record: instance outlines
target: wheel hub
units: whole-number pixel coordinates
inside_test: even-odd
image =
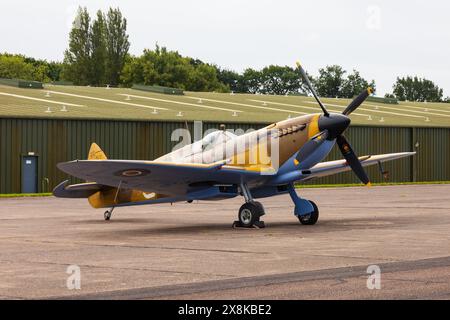
[[[242,209],[241,218],[242,222],[248,224],[246,223],[250,223],[252,216],[252,214],[249,209],[244,209],[243,211]]]

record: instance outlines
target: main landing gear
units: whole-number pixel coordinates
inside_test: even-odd
[[[254,201],[248,188],[247,184],[243,183],[240,187],[242,193],[244,197],[246,203],[242,205],[239,211],[238,216],[238,220],[234,222],[233,227],[254,228],[264,228],[265,226],[263,221],[260,221],[260,217],[265,214],[263,205],[261,203]]]
[[[317,223],[319,216],[319,211],[317,205],[312,201],[300,198],[296,193],[294,185],[290,184],[288,188],[289,193],[293,202],[294,202],[295,206],[294,214],[295,214],[302,225],[313,225]]]
[[[104,212],[104,217],[105,221],[109,221],[111,218],[114,208],[113,206],[112,208]]]
[[[243,204],[239,210],[238,216],[238,220],[234,222],[233,227],[252,228],[264,228],[265,226],[264,222],[259,219],[265,214],[264,208],[262,204],[253,200],[247,184],[244,183],[240,185],[240,189],[245,199],[246,204]],[[294,185],[290,184],[287,189],[295,206],[294,214],[302,225],[315,225],[319,218],[319,211],[317,205],[312,201],[300,198],[296,193]]]

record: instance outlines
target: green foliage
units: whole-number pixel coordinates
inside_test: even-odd
[[[319,77],[313,81],[318,94],[325,97],[352,98],[358,95],[369,87],[376,89],[376,85],[374,79],[369,83],[366,79],[362,78],[360,74],[357,70],[352,70],[354,71],[345,78],[346,71],[340,66],[336,65],[332,65],[319,69]]]
[[[332,65],[324,68],[319,69],[319,76],[315,82],[315,87],[317,92],[320,96],[329,97],[340,97],[345,80],[344,79],[344,74],[347,72],[343,70],[341,66],[336,65]]]
[[[77,15],[73,23],[72,29],[69,35],[69,47],[65,52],[64,57],[65,67],[64,72],[65,80],[71,81],[76,85],[87,85],[91,83],[91,56],[90,17],[86,8],[79,7]]]
[[[396,99],[396,96],[394,94],[390,93],[386,93],[384,97],[388,99]]]
[[[254,94],[260,92],[261,88],[261,83],[262,73],[259,71],[255,70],[251,68],[247,68],[244,72],[242,76],[241,83],[242,92],[250,93]]]
[[[62,67],[62,64],[57,62],[48,62],[44,60],[39,60],[21,55],[16,55],[5,53],[0,55],[0,78],[13,78],[33,81],[46,82],[55,81],[59,80]]]
[[[100,86],[104,84],[106,79],[105,75],[106,69],[106,59],[107,55],[106,42],[106,23],[104,14],[99,10],[97,14],[96,20],[93,21],[91,30],[90,34],[91,52],[90,58],[91,62],[91,84],[96,86]]]
[[[234,71],[226,69],[223,69],[217,66],[213,66],[215,67],[218,81],[225,85],[231,91],[236,93],[240,93],[245,92],[242,87],[242,76],[238,73]]]
[[[358,95],[363,91],[370,87],[375,90],[375,83],[374,79],[369,85],[368,81],[361,77],[359,72],[357,70],[353,70],[353,73],[348,75],[346,79],[344,79],[339,95],[341,97],[348,98],[352,98]]]
[[[393,92],[397,99],[401,101],[406,101],[404,100],[422,102],[426,101],[435,102],[441,102],[443,97],[443,90],[436,85],[430,80],[419,78],[416,76],[414,77],[409,76],[401,78],[397,78],[397,80],[393,87]]]
[[[127,27],[127,21],[122,15],[119,9],[114,9],[110,8],[107,14],[105,33],[106,45],[106,80],[109,84],[114,86],[119,84],[120,77],[130,45],[126,31]]]
[[[60,81],[61,79],[63,67],[63,63],[59,62],[54,62],[52,61],[47,63],[48,69],[48,76],[51,80],[52,81]]]
[[[0,78],[12,78],[28,80],[33,80],[34,69],[32,65],[26,62],[23,57],[19,56],[13,56],[6,54],[0,54]]]
[[[89,85],[100,86],[105,84],[109,84],[115,86],[120,84],[120,77],[130,45],[126,31],[127,27],[127,20],[122,15],[119,9],[114,9],[110,8],[106,16],[100,11],[97,12],[96,18],[91,25],[91,20],[86,8],[80,7],[69,36],[69,47],[65,53],[63,76],[64,80],[71,81],[76,85]]]
[[[261,72],[261,93],[266,94],[271,94],[282,95],[299,91],[301,87],[301,83],[300,78],[293,68],[286,66],[279,66],[271,65],[264,68]]]
[[[141,58],[129,55],[127,55],[125,59],[124,66],[121,74],[120,81],[122,85],[126,87],[130,87],[134,84],[145,84],[144,77],[144,71],[142,68]]]
[[[242,74],[232,71],[220,68],[216,66],[219,81],[220,81],[229,87],[231,91],[239,93],[251,93],[276,94],[280,95],[298,93],[305,93],[307,89],[301,78],[299,71],[288,66],[281,66],[271,65],[259,71],[248,67]]]
[[[135,83],[136,84],[155,85],[178,88],[191,91],[212,91],[225,92],[229,91],[229,87],[225,84],[219,81],[216,68],[199,60],[181,56],[177,51],[169,51],[164,47],[160,48],[157,44],[155,50],[144,50],[143,56],[137,57],[128,56],[125,60],[125,64],[121,76],[121,81],[123,85],[130,86]]]

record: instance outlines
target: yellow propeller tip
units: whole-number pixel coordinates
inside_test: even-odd
[[[296,159],[294,159],[294,163],[296,167],[297,166],[299,165],[299,161]]]
[[[298,59],[296,62],[297,67],[301,67],[301,63]]]
[[[365,185],[368,187],[372,187],[372,186],[371,182],[369,182]]]
[[[374,89],[372,87],[368,87],[367,91],[369,95],[370,95],[374,93]]]

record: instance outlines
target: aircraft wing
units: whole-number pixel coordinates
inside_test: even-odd
[[[219,170],[227,163],[223,161],[210,164],[179,163],[152,161],[107,160],[106,160],[77,160],[58,164],[59,169],[68,174],[87,181],[95,181],[97,185],[103,185],[119,188],[140,190],[146,192],[154,192],[176,196],[181,195],[210,186],[212,184],[231,183],[240,181],[242,175],[249,174],[255,174],[236,170]]]
[[[309,180],[309,179],[327,176],[343,172],[350,171],[351,169],[346,160],[338,160],[334,161],[323,162],[318,164],[311,168],[308,173],[303,173],[301,180]],[[369,166],[378,164],[380,162],[384,162],[402,158],[404,157],[413,156],[416,152],[404,152],[400,153],[385,154],[370,156],[364,156],[359,158],[363,166]]]

